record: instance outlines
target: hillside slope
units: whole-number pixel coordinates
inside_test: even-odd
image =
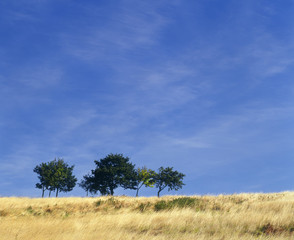
[[[277,239],[294,239],[294,193],[290,192],[263,194],[249,194],[206,196],[165,196],[158,199],[154,197],[149,198],[115,197],[80,198],[47,198],[41,199],[19,198],[0,198],[0,239],[7,240],[101,240],[122,239],[126,240],[133,239],[154,239],[158,240],[175,239]]]

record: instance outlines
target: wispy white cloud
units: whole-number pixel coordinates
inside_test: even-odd
[[[16,22],[25,21],[35,21],[36,19],[33,15],[26,12],[24,12],[9,10],[11,11],[6,11],[6,15],[4,17],[2,14],[2,18],[4,18],[8,23],[13,24]]]
[[[10,25],[22,23],[27,22],[34,22],[39,21],[39,17],[37,17],[38,13],[43,10],[46,10],[46,8],[49,2],[48,0],[21,0],[17,1],[11,1],[4,3],[2,3],[1,8],[2,6],[1,13],[1,17],[6,23]]]
[[[150,161],[149,159],[153,158],[152,165],[158,167],[158,163],[162,165],[167,164],[175,166],[180,169],[185,168],[186,173],[191,177],[199,174],[204,175],[213,170],[241,162],[245,162],[249,165],[257,161],[267,161],[266,158],[271,161],[270,155],[274,155],[282,149],[289,150],[293,144],[289,137],[285,138],[288,131],[293,132],[294,128],[285,131],[281,129],[281,126],[290,119],[294,120],[294,109],[290,106],[277,106],[273,107],[244,108],[233,114],[220,116],[210,121],[204,127],[192,130],[188,133],[180,132],[176,131],[167,133],[154,133],[142,148],[134,154],[137,159],[142,159],[142,161]],[[189,169],[183,166],[192,166]],[[162,159],[166,159],[166,162]]]
[[[102,25],[98,19],[72,33],[68,32],[61,35],[61,44],[69,54],[76,56],[80,59],[89,60],[101,59],[106,60],[117,58],[121,59],[124,52],[140,48],[145,48],[157,43],[160,37],[160,31],[168,24],[168,19],[158,12],[158,5],[163,5],[161,4],[148,2],[132,3],[128,1],[121,1],[116,8],[116,11],[106,24]],[[90,14],[101,15],[100,9],[96,9],[96,10],[84,8],[85,11]]]
[[[267,149],[263,144],[271,143],[276,144],[276,139],[266,139],[276,130],[272,129],[272,133],[270,133],[270,129],[277,124],[282,124],[283,121],[294,118],[294,109],[290,106],[262,107],[262,106],[257,108],[244,108],[234,113],[226,115],[220,116],[214,121],[213,121],[205,128],[198,133],[196,133],[196,137],[212,148],[231,148],[232,151],[238,147],[240,151],[243,147],[245,152],[247,150],[245,146],[257,144],[266,148],[261,148],[261,151],[271,151],[271,148]]]
[[[7,89],[5,90],[12,89],[15,91],[17,89],[19,90],[18,86],[30,88],[33,90],[47,89],[51,87],[55,87],[60,84],[62,79],[63,73],[61,67],[51,66],[51,64],[40,64],[33,64],[29,67],[22,65],[24,66],[15,67],[15,69],[11,69],[5,73],[5,75],[0,76],[0,84],[4,87],[0,89],[0,90]]]
[[[156,116],[158,117],[192,103],[196,101],[200,97],[206,94],[209,88],[209,83],[200,78],[197,71],[191,66],[182,65],[180,58],[179,60],[162,63],[155,66],[146,67],[142,67],[135,65],[130,69],[123,66],[119,69],[119,76],[115,83],[121,86],[125,93],[123,98],[119,97],[119,101],[117,101],[120,107],[125,115],[131,115],[137,118],[146,120]]]
[[[0,163],[0,166],[1,176],[14,176],[21,175],[24,173],[28,173],[28,170],[31,174],[33,164],[37,162],[42,159],[43,155],[41,150],[31,137],[27,136],[26,136],[21,143],[15,143],[13,147],[13,152],[9,153],[5,155],[2,155],[2,159]]]
[[[59,87],[59,89],[62,88],[63,80],[62,82],[63,73],[62,69],[58,67],[52,67],[48,65],[39,64],[41,65],[30,66],[32,67],[20,66],[12,70],[8,70],[5,74],[5,76],[0,76],[0,99],[3,104],[2,110],[6,112],[17,112],[34,106],[38,106],[42,108],[44,103],[45,105],[53,101],[49,93],[53,90]]]
[[[192,148],[208,148],[211,146],[208,144],[203,142],[203,140],[197,137],[189,137],[185,138],[173,138],[168,140],[170,140],[169,142],[170,144],[175,146],[176,147],[181,146],[187,148],[187,149]]]
[[[59,68],[52,67],[44,65],[33,67],[32,67],[24,69],[18,72],[16,76],[14,76],[17,80],[20,84],[21,83],[26,86],[35,89],[39,89],[53,87],[59,84],[62,78],[62,70]]]
[[[253,60],[250,67],[253,72],[253,74],[257,74],[257,76],[265,78],[270,77],[277,74],[285,72],[288,68],[292,66],[294,62],[294,45],[291,43],[286,44],[278,41],[271,36],[265,33],[260,35],[257,39],[256,42],[249,47],[247,57]]]

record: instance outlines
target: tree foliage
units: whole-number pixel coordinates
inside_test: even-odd
[[[93,188],[92,187],[92,182],[93,182],[90,174],[86,174],[88,175],[83,176],[83,178],[79,184],[79,186],[85,190],[87,194],[88,197],[89,191],[90,193]]]
[[[153,187],[155,183],[155,175],[156,175],[155,171],[151,170],[144,166],[143,168],[138,168],[137,171],[137,175],[136,196],[138,196],[138,193],[142,186],[149,187]]]
[[[104,158],[99,161],[95,160],[96,168],[90,172],[93,173],[89,176],[84,176],[84,179],[90,188],[90,192],[95,194],[99,191],[103,195],[113,195],[116,188],[121,187],[125,189],[136,189],[137,179],[137,174],[135,170],[135,166],[130,162],[128,157],[125,157],[121,154],[109,154]]]
[[[49,168],[48,163],[41,163],[41,164],[36,166],[33,171],[38,174],[38,177],[40,182],[36,184],[36,188],[41,189],[42,189],[42,199],[44,196],[45,190],[48,190],[49,186],[50,186],[49,181],[48,172],[49,174]]]
[[[74,165],[70,166],[66,163],[65,163],[63,159],[57,158],[59,159],[54,159],[53,161],[46,163],[42,163],[34,168],[34,172],[36,172],[40,181],[40,182],[36,184],[36,188],[42,189],[42,197],[44,197],[44,194],[45,190],[49,190],[49,195],[50,197],[52,191],[56,191],[56,197],[58,197],[58,193],[61,192],[69,192],[75,187],[77,179],[76,178],[73,174]]]
[[[160,196],[160,192],[164,190],[167,186],[168,187],[168,191],[173,190],[179,190],[184,185],[183,181],[182,181],[185,175],[184,174],[177,171],[174,171],[172,167],[168,167],[166,168],[160,167],[158,171],[155,176],[155,184],[157,189],[158,187],[158,194],[157,192],[158,197]]]

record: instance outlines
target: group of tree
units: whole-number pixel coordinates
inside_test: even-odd
[[[100,193],[102,195],[114,195],[114,190],[120,187],[127,189],[136,190],[136,196],[138,196],[140,190],[143,186],[148,187],[154,187],[158,188],[157,195],[159,197],[161,192],[165,189],[172,190],[179,190],[184,184],[183,182],[184,174],[174,170],[172,167],[160,167],[157,172],[147,168],[148,167],[139,168],[135,168],[135,165],[131,163],[129,158],[125,157],[121,154],[109,154],[104,158],[94,162],[96,166],[89,174],[85,175],[79,184],[79,186],[85,190],[88,196],[89,193],[94,194]],[[36,183],[36,187],[42,189],[42,198],[44,195],[44,191],[49,189],[49,197],[51,192],[56,190],[56,196],[58,196],[58,192],[67,192],[72,190],[76,183],[76,178],[71,174],[74,166],[70,167],[61,159],[60,159],[47,163],[43,163],[37,166],[34,170],[39,176],[40,183]],[[57,167],[59,174],[54,177],[55,168],[54,167],[59,161],[63,162]]]
[[[51,191],[56,192],[56,198],[59,192],[68,192],[72,190],[76,185],[77,179],[73,174],[73,170],[74,166],[70,166],[66,163],[65,163],[63,159],[58,158],[50,162],[45,163],[41,163],[41,164],[36,166],[33,171],[38,174],[39,181],[40,182],[36,184],[36,188],[42,189],[42,198],[46,190],[50,191],[49,192],[49,198],[51,195]]]

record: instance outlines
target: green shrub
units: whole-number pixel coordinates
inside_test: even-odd
[[[116,206],[115,205],[119,202],[113,197],[111,197],[107,199],[107,203],[110,205]]]
[[[105,201],[99,200],[95,202],[95,206],[98,207],[101,205],[103,205],[101,204]]]
[[[30,205],[26,210],[27,212],[32,214],[34,211]]]
[[[179,198],[175,199],[170,202],[170,205],[173,207],[183,208],[192,207],[196,206],[199,201],[198,199],[194,198],[186,197],[182,197],[184,198]]]
[[[158,211],[168,209],[168,205],[166,201],[162,200],[163,201],[160,201],[156,203],[155,202],[154,209],[156,211]]]
[[[143,212],[149,208],[150,208],[151,205],[150,202],[146,202],[148,203],[141,203],[138,208],[141,212]]]
[[[172,200],[166,201],[162,200],[155,203],[154,208],[155,211],[165,210],[175,208],[192,208],[198,206],[199,206],[200,201],[198,199],[189,197],[185,197],[181,198],[177,198]]]
[[[105,205],[106,208],[110,206],[112,206],[116,209],[119,209],[123,206],[121,202],[115,199],[114,197],[111,197],[106,200],[101,200],[101,199],[95,202],[95,206],[98,207],[104,205]]]

